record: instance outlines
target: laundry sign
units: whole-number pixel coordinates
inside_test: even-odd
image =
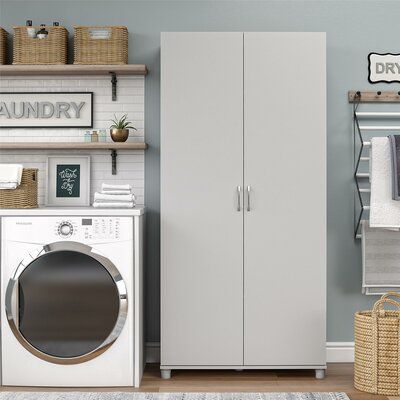
[[[369,63],[369,82],[372,83],[384,82],[388,83],[395,82],[400,82],[400,54],[396,54],[388,53],[384,54],[374,53],[370,53],[368,57]]]
[[[93,92],[0,92],[0,127],[9,128],[70,128],[74,127],[81,128],[89,128],[93,126]]]

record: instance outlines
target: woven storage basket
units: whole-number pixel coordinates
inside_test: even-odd
[[[387,297],[392,295],[400,297],[397,293],[388,293],[375,303],[372,311],[360,311],[355,314],[355,346],[354,385],[356,389],[366,392],[389,396],[395,396],[400,395],[400,303]],[[385,304],[391,304],[397,307],[397,310],[391,311],[384,309]]]
[[[33,208],[38,208],[38,169],[24,168],[22,175],[21,184],[15,189],[4,189],[0,190],[0,208],[14,209]]]
[[[82,64],[86,65],[95,64],[128,64],[128,29],[124,26],[74,26],[74,64]]]
[[[67,49],[68,33],[67,29],[61,26],[52,26],[46,27],[48,34],[47,38],[41,39],[28,37],[27,26],[16,26],[14,29],[13,52],[13,64],[41,64],[45,65],[54,64],[67,64]],[[37,31],[41,28],[35,27],[33,28]]]
[[[0,27],[0,65],[6,64],[7,54],[7,33],[4,29]]]

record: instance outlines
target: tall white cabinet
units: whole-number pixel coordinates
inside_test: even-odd
[[[325,33],[228,33],[163,33],[161,40],[161,368],[164,377],[169,377],[171,369],[194,368],[315,368],[320,378],[325,368],[326,292],[326,86]]]

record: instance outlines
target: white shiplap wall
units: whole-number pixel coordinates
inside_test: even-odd
[[[108,129],[111,118],[127,113],[133,124],[138,130],[132,131],[129,140],[144,141],[144,77],[132,77],[118,76],[118,84],[117,101],[113,102],[111,98],[111,90],[110,77],[95,76],[91,77],[83,76],[57,76],[41,77],[0,77],[0,91],[9,92],[30,92],[85,91],[94,92],[94,129]],[[45,183],[45,171],[47,155],[64,154],[91,155],[91,202],[94,192],[100,189],[102,182],[122,184],[128,183],[133,186],[138,205],[144,205],[144,151],[134,151],[128,150],[118,151],[117,164],[117,175],[111,175],[111,159],[109,151],[57,151],[37,150],[31,151],[11,150],[0,150],[0,163],[21,163],[27,167],[39,168],[39,203],[44,205]],[[49,129],[45,128],[25,129],[14,128],[8,129],[0,127],[0,142],[47,141],[83,141],[85,129]]]

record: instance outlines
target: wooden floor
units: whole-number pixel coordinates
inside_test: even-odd
[[[244,371],[240,372],[232,371],[224,371],[180,370],[174,371],[171,380],[161,380],[159,366],[154,364],[147,366],[139,391],[146,392],[346,392],[351,400],[385,400],[400,399],[400,397],[391,397],[371,395],[355,390],[353,386],[353,364],[329,364],[326,378],[322,380],[315,380],[313,371]],[[19,391],[23,390],[36,391],[59,391],[72,389],[28,388],[2,387],[1,391]],[[73,390],[88,391],[132,391],[132,388],[105,388],[99,389],[83,388]]]

